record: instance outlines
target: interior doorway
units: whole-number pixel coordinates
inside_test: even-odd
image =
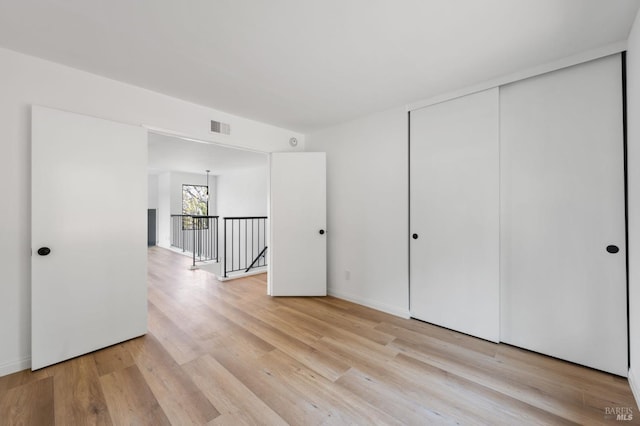
[[[268,263],[268,212],[269,208],[268,165],[268,153],[242,149],[154,131],[148,133],[148,209],[157,209],[157,245],[193,257],[192,267],[204,269],[215,274],[221,280],[266,272]]]

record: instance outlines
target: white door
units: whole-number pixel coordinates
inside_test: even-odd
[[[270,254],[268,278],[268,293],[273,296],[323,296],[327,294],[326,271],[326,164],[325,153],[306,153],[271,153],[270,158],[270,241],[268,250]]]
[[[502,253],[501,270],[502,290],[501,341],[623,376],[627,376],[627,304],[626,300],[625,243],[621,60],[619,55],[609,57],[501,87],[501,145]],[[618,253],[608,253],[607,246],[617,246]]]
[[[32,110],[32,369],[37,369],[132,338],[146,333],[146,223],[147,197],[146,192],[147,136],[143,128],[42,107],[34,106]]]
[[[498,89],[491,89],[410,112],[410,228],[412,233],[410,243],[410,312],[413,317],[491,341],[499,341],[499,190]]]

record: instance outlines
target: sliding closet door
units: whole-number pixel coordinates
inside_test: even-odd
[[[498,89],[492,89],[431,106],[410,113],[410,222],[411,226],[410,255],[410,309],[412,317],[492,341],[499,341],[499,189]]]
[[[502,291],[501,314],[501,341],[623,376],[627,376],[627,343],[623,150],[621,73],[621,58],[617,55],[508,85],[500,89],[501,175],[501,273]]]

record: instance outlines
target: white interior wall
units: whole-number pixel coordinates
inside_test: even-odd
[[[158,234],[157,238],[158,244],[163,247],[170,247],[170,235],[171,225],[170,221],[171,207],[170,191],[171,183],[171,174],[168,172],[159,174],[158,179],[158,210],[156,218],[158,225]]]
[[[307,151],[323,151],[327,153],[327,200],[328,290],[330,294],[401,316],[408,317],[408,164],[407,113],[404,108],[396,108],[307,135]]]
[[[299,133],[235,116],[130,85],[4,49],[0,49],[0,80],[3,84],[0,99],[0,133],[3,139],[0,160],[0,188],[6,208],[0,212],[0,317],[0,376],[30,367],[30,282],[31,278],[30,263],[30,217],[31,213],[30,190],[30,105],[36,104],[126,123],[165,129],[201,140],[248,148],[268,152],[293,150],[288,143],[290,137],[296,137],[300,142],[296,150],[304,150],[304,135]],[[231,124],[231,136],[213,135],[208,131],[211,118]],[[163,204],[159,198],[159,208]]]
[[[158,209],[158,194],[159,176],[156,174],[149,174],[148,177],[148,209]]]
[[[636,400],[640,405],[640,12],[636,18],[628,40],[627,67],[627,123],[628,135],[627,139],[628,147],[628,221],[629,245],[628,249],[629,257],[629,294],[630,316],[629,324],[630,342],[630,367],[629,378]]]
[[[159,202],[158,198],[159,182],[159,175],[155,174],[148,174],[148,209],[156,209],[156,224],[155,228],[156,236],[156,244],[158,240],[159,225],[158,220],[158,208]]]
[[[240,169],[225,173],[217,177],[217,191],[216,195],[217,209],[217,213],[220,217],[241,216],[266,216],[268,205],[267,164],[267,158],[265,155],[265,165],[260,167]]]

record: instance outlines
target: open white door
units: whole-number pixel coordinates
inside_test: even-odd
[[[327,291],[326,274],[326,153],[272,153],[270,157],[270,227],[268,293],[273,296],[325,296]]]
[[[32,369],[37,369],[145,334],[147,329],[146,271],[147,135],[143,128],[42,107],[34,106],[32,112]]]

